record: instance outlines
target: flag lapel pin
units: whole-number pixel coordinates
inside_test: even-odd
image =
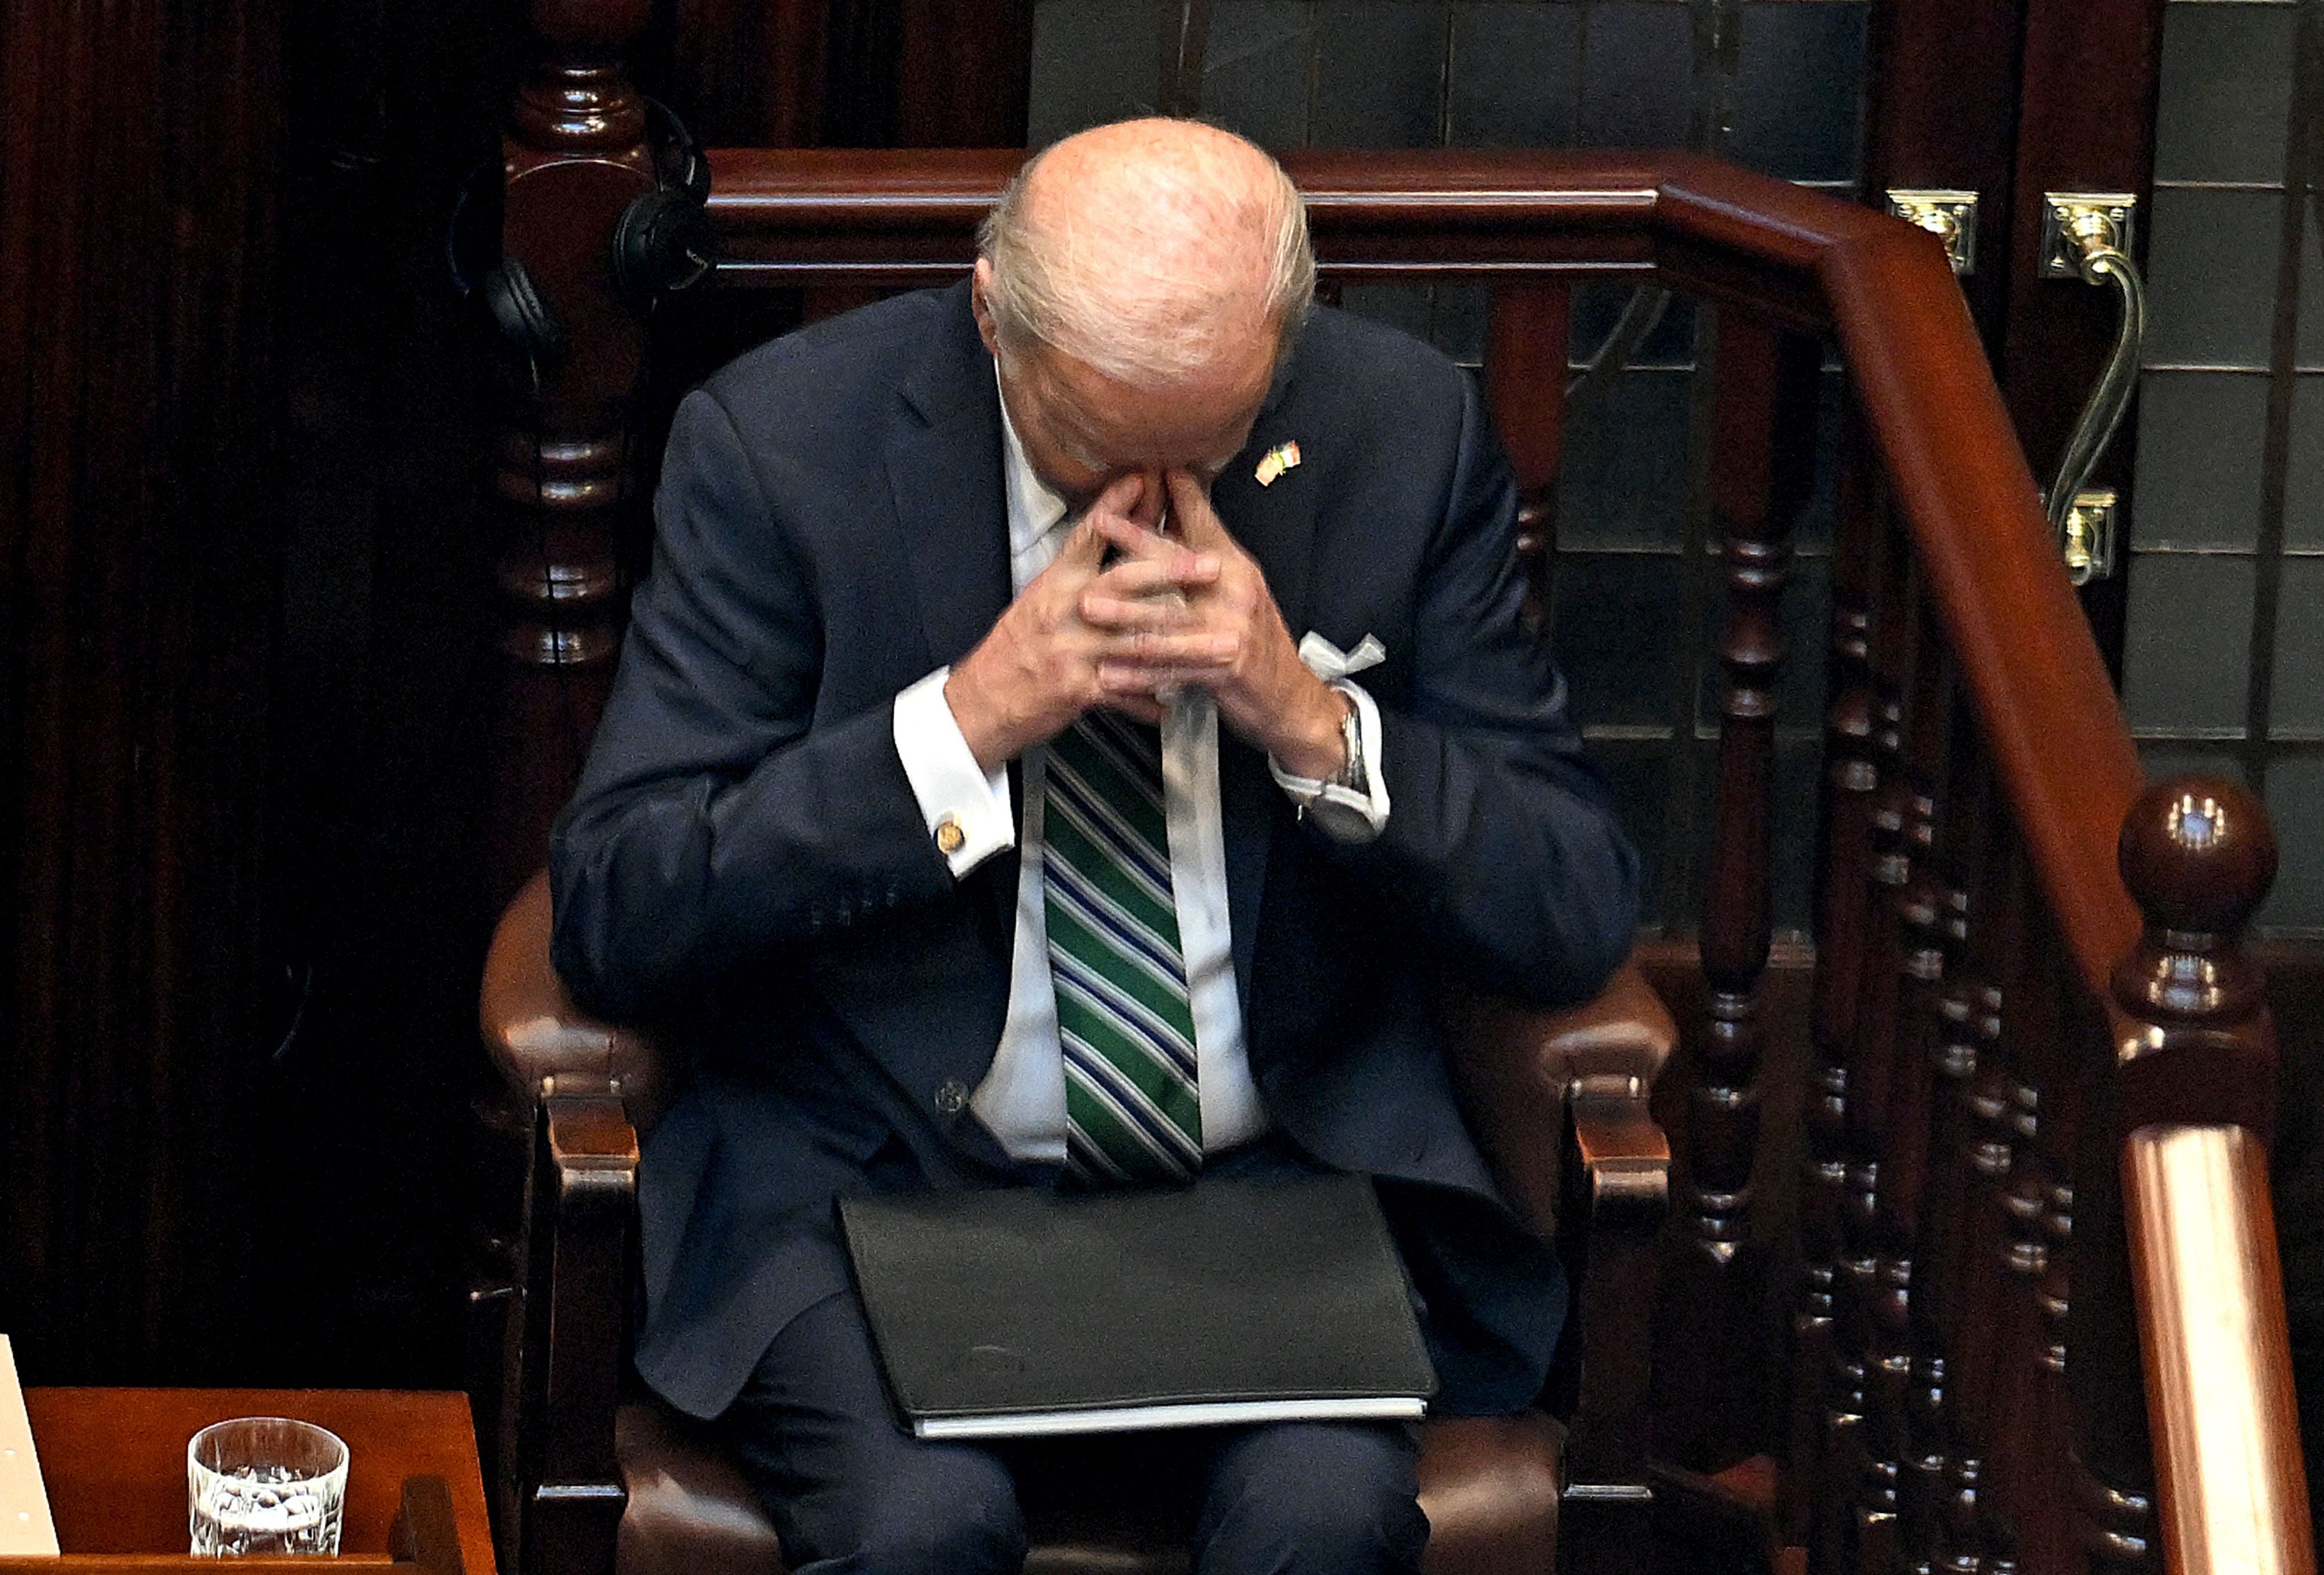
[[[1254,474],[1258,484],[1263,487],[1269,486],[1285,473],[1298,466],[1301,462],[1300,448],[1296,439],[1277,446],[1267,452],[1257,465]]]

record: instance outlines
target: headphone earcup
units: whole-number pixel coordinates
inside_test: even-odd
[[[675,112],[659,99],[649,97],[644,99],[645,112],[653,148],[653,157],[659,184],[680,190],[699,206],[708,201],[712,171],[697,139]]]
[[[569,339],[560,322],[543,299],[525,265],[517,258],[504,257],[484,273],[477,284],[488,311],[503,338],[540,367],[552,367],[562,363],[569,350]]]
[[[687,290],[709,272],[715,265],[715,234],[700,203],[686,191],[658,187],[635,198],[622,209],[613,235],[613,266],[618,290],[635,309],[647,311],[659,296]]]

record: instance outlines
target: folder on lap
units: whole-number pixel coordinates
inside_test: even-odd
[[[1358,1176],[1323,1176],[1277,1180],[1206,1179],[1185,1188],[1065,1196],[1033,1188],[847,1198],[839,1204],[844,1234],[872,1334],[899,1410],[919,1437],[997,1438],[1312,1419],[1419,1419],[1436,1383],[1398,1262],[1370,1182]]]

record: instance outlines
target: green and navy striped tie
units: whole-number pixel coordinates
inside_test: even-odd
[[[1158,732],[1111,714],[1090,713],[1051,741],[1046,775],[1043,835],[1046,926],[1065,1066],[1068,1166],[1087,1180],[1119,1184],[1185,1180],[1200,1168],[1203,1152],[1195,1043],[1172,887]]]

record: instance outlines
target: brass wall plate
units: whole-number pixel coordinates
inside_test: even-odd
[[[2111,226],[2110,245],[2129,256],[2135,242],[2135,195],[2127,193],[2064,192],[2044,194],[2041,220],[2040,278],[2079,280],[2080,250],[2071,233],[2075,221],[2095,217]]]
[[[2062,528],[2060,547],[2070,582],[2078,587],[2111,576],[2114,571],[2118,497],[2114,490],[2093,490],[2078,493]]]
[[[1954,272],[1959,276],[1974,273],[1976,253],[1978,193],[1952,189],[1890,189],[1886,192],[1886,212],[1938,235],[1943,242]]]

